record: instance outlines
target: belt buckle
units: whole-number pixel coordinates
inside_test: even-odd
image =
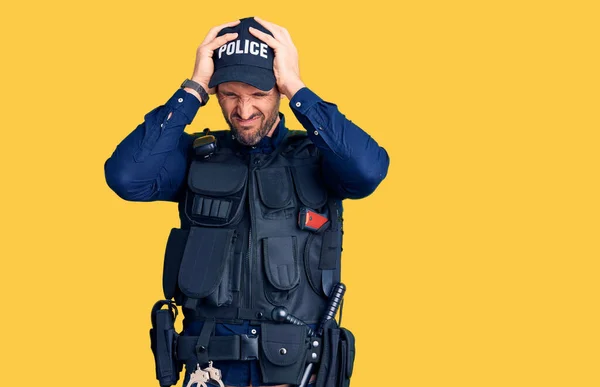
[[[249,360],[258,360],[258,335],[251,335],[243,334],[239,336],[241,337],[240,347],[240,360],[244,361]]]

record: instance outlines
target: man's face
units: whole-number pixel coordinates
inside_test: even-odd
[[[218,85],[216,93],[220,105],[225,119],[230,127],[238,142],[251,146],[257,144],[262,138],[268,134],[270,135],[278,118],[280,99],[280,94],[276,87],[266,92],[244,83],[240,82],[226,82]]]

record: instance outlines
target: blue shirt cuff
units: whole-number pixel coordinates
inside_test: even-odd
[[[335,141],[332,137],[334,133],[323,133],[324,128],[329,126],[328,124],[331,120],[327,113],[331,114],[331,112],[322,112],[328,105],[324,100],[307,87],[303,87],[292,98],[290,102],[290,106],[297,119],[307,131],[307,135],[318,148],[328,150],[332,150],[332,145],[335,145]],[[324,137],[320,135],[324,134]]]
[[[168,101],[167,100],[166,106],[175,113],[176,112],[181,113],[185,116],[187,120],[186,124],[190,124],[193,120],[197,112],[200,107],[200,101],[193,95],[189,93],[182,89],[178,89]]]
[[[322,99],[307,87],[303,87],[303,88],[297,91],[290,101],[290,107],[295,113],[299,113],[306,116],[307,111],[311,109],[315,104],[322,101]]]

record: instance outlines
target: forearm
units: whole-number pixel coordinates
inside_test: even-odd
[[[197,98],[180,89],[173,96],[165,105],[157,107],[146,115],[144,121],[121,142],[104,165],[107,184],[123,199],[135,201],[146,201],[161,200],[176,201],[176,197],[184,181],[188,155],[191,144],[191,136],[184,132],[184,127],[193,120],[200,104]]]
[[[305,88],[298,91],[290,101],[290,105],[299,122],[303,125],[312,141],[319,149],[323,156],[323,173],[326,181],[332,190],[342,198],[362,198],[372,193],[386,176],[390,161],[386,150],[378,145],[372,137],[359,127],[346,118],[338,109],[336,105],[322,100],[309,89]]]

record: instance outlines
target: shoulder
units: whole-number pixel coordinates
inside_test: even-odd
[[[294,157],[303,159],[316,157],[317,158],[321,157],[319,150],[313,142],[309,138],[305,130],[289,130],[284,142],[284,154],[292,154]]]
[[[230,130],[224,130],[226,129],[218,130],[212,130],[208,128],[206,128],[199,132],[194,132],[189,135],[194,139],[208,135],[212,135],[216,137],[217,138],[224,138],[230,134]]]
[[[288,131],[284,140],[284,143],[287,145],[298,144],[311,143],[311,142],[308,137],[306,131],[300,130],[288,130]]]

